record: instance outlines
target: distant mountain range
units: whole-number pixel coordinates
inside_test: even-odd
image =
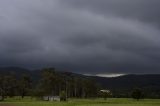
[[[130,93],[133,89],[137,87],[143,89],[143,90],[145,93],[146,97],[160,98],[160,74],[153,74],[135,75],[127,75],[116,77],[109,78],[103,77],[91,76],[87,76],[79,74],[72,73],[70,72],[66,72],[58,71],[59,74],[64,74],[70,76],[79,77],[90,78],[94,80],[95,80],[100,87],[104,89],[110,89],[110,90],[118,95],[118,97],[125,97],[128,95],[130,95]],[[41,71],[42,70],[31,70],[23,68],[15,67],[1,67],[0,70],[0,75],[14,74],[14,75],[18,77],[24,75],[22,74],[27,74],[32,77],[32,79],[36,81],[36,80],[40,79]]]

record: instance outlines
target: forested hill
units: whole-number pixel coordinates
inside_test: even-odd
[[[20,76],[27,75],[31,77],[33,81],[38,80],[40,79],[42,72],[43,69],[33,70],[31,70],[19,67],[0,67],[0,75],[15,75],[18,79]],[[61,71],[56,71],[56,73],[60,74],[58,75],[63,75],[75,77],[84,77],[82,78],[86,77],[86,76],[79,74],[69,72]]]
[[[152,97],[153,95],[153,98],[159,98],[160,96],[160,74],[155,74],[137,75],[126,75],[118,77],[108,78],[102,77],[90,76],[86,76],[79,74],[72,73],[70,72],[66,72],[58,71],[56,72],[60,75],[64,75],[70,77],[88,78],[90,78],[94,80],[102,89],[109,89],[116,94],[117,97],[127,97],[125,96],[130,95],[129,92],[133,90],[132,89],[137,87],[143,89],[144,93],[145,91],[145,96]],[[0,69],[0,75],[7,75],[12,74],[16,76],[17,77],[19,77],[25,74],[29,75],[32,79],[34,82],[39,80],[41,75],[41,70],[31,70],[23,68],[15,67],[5,67],[1,68]]]
[[[97,82],[101,83],[103,87],[115,88],[119,87],[117,88],[124,88],[128,87],[126,88],[141,87],[145,87],[146,85],[155,86],[159,86],[160,88],[160,74],[148,74],[144,75],[126,75],[118,77],[109,78],[101,77],[94,77],[92,78],[96,79]]]
[[[118,97],[125,97],[129,95],[131,95],[123,92],[129,92],[133,90],[135,88],[139,88],[143,89],[144,92],[146,97],[154,97],[152,98],[158,97],[159,99],[160,95],[160,74],[148,74],[144,75],[128,75],[117,77],[112,78],[98,77],[92,77],[104,88],[110,89],[118,95]]]

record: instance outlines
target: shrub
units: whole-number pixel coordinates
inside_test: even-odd
[[[66,101],[67,100],[66,93],[65,91],[61,91],[60,94],[60,101]]]

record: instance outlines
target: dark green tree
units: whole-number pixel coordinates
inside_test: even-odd
[[[3,83],[4,78],[1,74],[0,79],[0,97],[1,95],[0,100],[1,101],[5,100],[4,99],[4,94],[5,96],[4,92],[4,88]]]
[[[55,71],[55,69],[53,68],[45,68],[47,69],[43,69],[42,74],[42,78],[40,82],[41,84],[40,83],[42,90],[43,88],[43,90],[46,96],[47,95],[55,95],[56,91],[55,93],[56,85],[58,85],[57,82],[58,84],[57,79],[57,77]]]
[[[3,100],[5,96],[7,96],[11,97],[15,96],[17,92],[16,93],[17,89],[17,82],[16,78],[12,75],[2,75],[4,76],[0,76],[0,95],[2,99]]]
[[[14,97],[16,94],[17,89],[18,85],[17,84],[17,80],[14,75],[9,75],[5,77],[5,83],[7,90],[6,88],[7,92],[6,90],[6,95],[10,97]]]
[[[84,89],[83,93],[85,97],[92,97],[92,98],[97,96],[98,92],[98,87],[94,80],[90,79],[85,79],[83,82],[83,89]]]
[[[142,90],[139,88],[135,88],[132,92],[132,98],[137,100],[138,102],[140,98],[141,99],[143,96]]]
[[[19,85],[20,93],[22,98],[24,98],[24,96],[26,96],[29,92],[32,86],[32,82],[30,76],[26,75],[23,75],[20,80]]]

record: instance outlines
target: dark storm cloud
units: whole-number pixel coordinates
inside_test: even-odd
[[[85,9],[89,11],[96,12],[98,14],[105,15],[112,14],[118,16],[120,16],[124,18],[128,18],[135,19],[143,21],[152,22],[152,23],[160,25],[160,20],[159,7],[160,1],[158,0],[129,0],[131,1],[125,0],[91,0],[93,1],[87,0],[61,0],[66,4],[74,8],[76,8]]]
[[[125,0],[55,0],[1,0],[0,3],[0,65],[3,66],[22,66],[34,68],[38,68],[48,66],[54,66],[60,69],[72,70],[73,72],[97,74],[106,73],[160,73],[160,36],[160,17],[159,13],[160,7],[159,8],[160,0],[131,0],[133,1]]]

